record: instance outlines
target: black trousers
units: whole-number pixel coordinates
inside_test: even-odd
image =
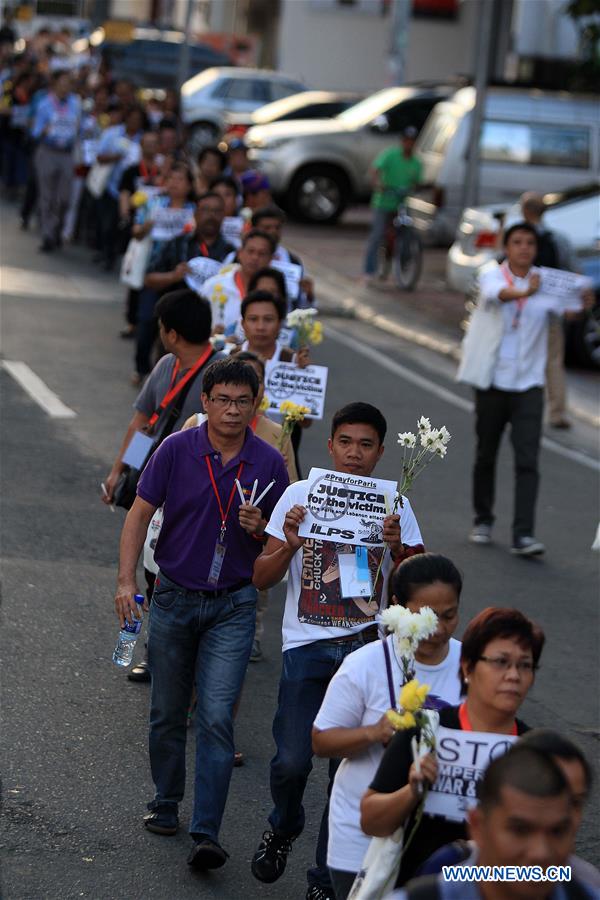
[[[495,495],[495,476],[496,462],[501,439],[507,424],[511,427],[510,439],[513,447],[515,467],[513,538],[534,535],[535,513],[539,479],[538,461],[543,415],[543,389],[538,386],[522,392],[505,391],[494,388],[485,391],[475,390],[477,448],[473,476],[473,499],[476,524],[492,524],[494,520],[493,510]]]

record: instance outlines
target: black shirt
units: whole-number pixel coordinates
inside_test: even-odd
[[[414,876],[417,869],[438,849],[457,840],[464,840],[468,838],[466,823],[453,822],[440,816],[432,816],[425,813],[407,849],[403,855],[397,885],[401,886]],[[407,785],[409,771],[413,761],[411,746],[412,737],[417,734],[416,728],[397,732],[389,744],[381,761],[370,788],[380,793],[392,793]],[[444,707],[440,712],[440,725],[452,729],[460,730],[459,707]],[[405,823],[405,842],[412,833],[414,822],[414,812]],[[528,730],[527,725],[516,719],[517,731],[519,735]]]
[[[196,233],[189,235],[181,235],[171,240],[166,242],[155,262],[148,273],[164,273],[174,271],[180,263],[203,255],[215,260],[222,262],[228,254],[236,249],[219,234],[215,241],[211,244],[199,241]],[[172,291],[187,287],[184,280],[169,287],[168,291]]]

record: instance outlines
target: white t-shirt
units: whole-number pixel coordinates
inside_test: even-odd
[[[345,553],[353,552],[350,545],[308,538],[300,551],[296,552],[290,563],[282,631],[284,651],[316,641],[340,637],[359,632],[373,622],[387,596],[387,583],[392,566],[390,554],[386,553],[382,569],[383,579],[379,579],[377,596],[371,604],[368,598],[342,598],[337,558],[338,552]],[[283,526],[286,513],[296,504],[305,505],[309,486],[307,479],[288,486],[276,506],[265,532],[285,542]],[[404,507],[399,509],[402,543],[413,546],[422,543],[420,531],[409,501],[404,497]],[[371,579],[375,578],[383,548],[373,548],[368,551]]]
[[[375,641],[348,655],[330,683],[322,705],[314,724],[320,731],[336,727],[356,728],[376,723],[391,706],[384,651],[381,641]],[[360,755],[342,761],[336,775],[330,800],[329,821],[328,866],[344,871],[355,872],[360,871],[370,840],[360,829],[360,802],[376,772],[384,752],[382,744],[373,744]],[[436,708],[460,703],[459,663],[461,643],[451,638],[446,659],[438,665],[430,666],[415,662],[415,671],[419,682],[428,684],[431,688],[429,699]],[[403,682],[401,670],[395,655],[392,637],[388,636],[394,686],[394,695],[397,700]]]

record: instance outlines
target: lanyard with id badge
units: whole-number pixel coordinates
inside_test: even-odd
[[[225,542],[225,538],[227,525],[227,520],[233,500],[237,488],[236,483],[239,479],[243,468],[243,462],[240,463],[231,491],[226,509],[224,510],[214,476],[210,460],[207,456],[205,457],[210,479],[217,502],[221,519],[221,525],[219,538],[216,543],[212,561],[210,567],[208,578],[208,582],[215,585],[218,583],[226,552],[227,546]]]
[[[372,593],[372,582],[369,564],[367,547],[361,546],[355,546],[352,553],[338,551],[338,563],[340,578],[341,597],[345,599],[361,597],[370,597]]]

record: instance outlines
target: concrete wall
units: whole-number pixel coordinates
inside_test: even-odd
[[[458,74],[473,75],[476,30],[479,0],[463,0],[457,20],[444,20],[412,18],[409,25],[408,48],[406,64],[407,80],[443,80]]]

